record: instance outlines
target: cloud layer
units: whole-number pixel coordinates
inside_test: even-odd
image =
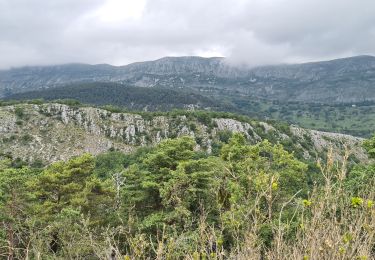
[[[55,64],[71,62],[125,64],[136,61],[154,59],[164,56],[192,55],[213,56],[227,56],[232,63],[255,65],[316,60],[363,54],[375,55],[375,1],[370,0],[223,0],[45,0],[0,0],[0,68],[40,64]]]

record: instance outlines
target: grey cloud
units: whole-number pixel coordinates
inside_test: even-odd
[[[122,0],[0,0],[0,68],[38,64],[50,64],[74,62],[125,64],[132,62],[153,59],[169,55],[198,55],[204,53],[215,53],[229,57],[229,62],[254,66],[258,65],[287,62],[298,62],[325,59],[358,54],[375,54],[375,2],[371,0],[255,0],[147,0],[141,17],[132,19],[121,19],[115,22],[105,22],[92,15],[108,1],[120,1]]]

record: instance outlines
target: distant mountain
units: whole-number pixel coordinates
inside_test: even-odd
[[[62,86],[73,83],[102,82],[114,82],[122,84],[142,87],[183,88],[192,88],[208,95],[215,95],[219,93],[226,92],[258,98],[283,101],[297,101],[313,103],[355,103],[367,101],[375,101],[375,57],[369,56],[358,56],[348,58],[300,64],[266,66],[253,68],[235,67],[229,64],[225,58],[179,57],[168,57],[153,61],[140,62],[118,67],[104,64],[99,65],[71,64],[52,66],[26,67],[0,71],[0,97],[8,96],[15,93]]]

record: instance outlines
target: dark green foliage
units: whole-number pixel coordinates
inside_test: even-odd
[[[333,132],[339,132],[359,136],[369,137],[372,133],[375,126],[373,119],[375,115],[375,107],[374,102],[363,102],[354,104],[350,103],[335,104],[327,103],[321,103],[289,102],[271,101],[266,99],[254,101],[253,97],[249,97],[241,103],[237,100],[245,98],[233,95],[227,97],[242,114],[246,114],[254,118],[267,119],[272,119],[291,124],[295,124],[307,128]]]
[[[320,188],[322,181],[316,174],[318,166],[312,163],[308,165],[296,159],[293,154],[286,151],[281,144],[273,144],[266,140],[250,146],[242,135],[222,132],[220,144],[213,145],[214,154],[210,155],[195,150],[196,142],[190,137],[165,140],[155,147],[146,147],[129,154],[113,151],[94,157],[87,154],[66,161],[56,162],[42,169],[32,168],[44,166],[42,161],[36,161],[29,166],[20,160],[12,160],[3,154],[0,161],[0,220],[4,228],[0,233],[0,249],[11,247],[5,252],[0,250],[0,254],[24,259],[26,251],[32,259],[37,258],[37,253],[48,258],[88,258],[116,246],[117,253],[124,255],[131,254],[139,258],[145,257],[156,258],[157,253],[148,245],[162,243],[177,243],[171,259],[181,259],[187,252],[191,255],[215,254],[219,250],[223,252],[231,252],[245,243],[249,230],[256,226],[257,243],[264,251],[275,246],[276,232],[275,226],[281,224],[289,227],[283,237],[292,243],[301,229],[301,224],[308,219],[300,219],[300,213],[309,209],[301,207],[301,201]],[[345,190],[359,196],[366,190],[371,189],[375,172],[373,164],[354,166],[343,183]],[[373,139],[366,141],[365,146],[371,152]],[[361,198],[356,198],[357,207],[361,207]],[[207,231],[211,232],[208,240],[204,237]],[[312,203],[304,200],[305,207]],[[27,251],[29,245],[35,249]]]
[[[82,103],[101,106],[106,105],[116,106],[136,110],[142,110],[147,107],[147,110],[167,110],[173,108],[183,108],[184,106],[192,104],[204,107],[217,107],[216,102],[206,97],[191,91],[162,88],[149,88],[135,87],[114,83],[82,83],[56,88],[17,94],[7,97],[7,100],[30,100],[38,98],[48,101],[55,101],[60,103],[64,103],[68,105],[78,105]]]
[[[122,172],[127,161],[129,156],[127,156],[120,152],[114,151],[110,151],[110,152],[97,156],[95,162],[95,167],[94,174],[101,179],[107,179],[111,177],[114,173]]]
[[[66,208],[78,209],[86,213],[90,213],[91,221],[103,221],[102,217],[110,212],[111,206],[110,197],[111,189],[106,187],[106,182],[102,183],[94,177],[93,172],[95,165],[93,156],[88,155],[75,158],[67,162],[60,162],[53,164],[44,171],[34,182],[30,184],[34,191],[36,198],[40,200],[41,204],[36,209],[36,213],[39,217],[39,220],[47,222],[55,221],[58,214]],[[97,214],[92,214],[94,209]]]
[[[348,175],[346,182],[346,188],[352,190],[357,194],[361,192],[362,190],[373,189],[373,182],[375,178],[375,165],[373,162],[367,165],[355,165]],[[366,149],[368,153],[370,158],[375,159],[375,134],[373,137],[364,141],[363,144],[364,148]]]
[[[26,134],[21,137],[21,141],[26,144],[32,141],[33,139],[33,138],[30,134]]]
[[[219,140],[224,143],[228,143],[228,142],[232,135],[232,132],[227,130],[228,131],[220,131],[218,132]]]
[[[15,109],[15,113],[18,118],[22,119],[24,116],[24,111],[22,107],[16,107]]]
[[[373,189],[373,183],[375,176],[375,164],[371,164],[369,165],[358,165],[353,168],[350,172],[347,179],[345,184],[347,189],[353,191],[354,194],[358,194],[368,189]]]
[[[370,157],[375,158],[375,135],[370,139],[366,140],[363,145],[364,147],[367,151],[369,153]]]
[[[80,101],[73,99],[57,99],[56,102],[62,104],[63,104],[74,107],[77,106],[81,105]]]
[[[202,112],[198,112],[194,115],[197,117],[198,121],[205,125],[211,125],[212,121],[212,119],[209,114]]]

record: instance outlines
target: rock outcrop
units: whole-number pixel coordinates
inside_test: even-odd
[[[209,152],[213,152],[213,144],[219,143],[223,133],[231,133],[238,132],[244,134],[250,143],[256,143],[270,136],[277,142],[291,144],[290,150],[302,152],[306,158],[315,158],[316,154],[326,151],[331,146],[340,152],[344,146],[352,150],[354,155],[360,160],[366,160],[366,155],[360,145],[362,139],[346,135],[322,132],[293,127],[286,133],[266,123],[253,121],[242,121],[230,118],[211,118],[209,123],[203,122],[192,113],[186,112],[186,115],[162,116],[149,116],[145,117],[141,115],[128,113],[113,113],[107,110],[90,107],[75,107],[54,103],[48,103],[40,105],[24,104],[0,107],[0,153],[8,154],[15,158],[19,157],[25,160],[31,160],[40,159],[47,162],[62,160],[87,152],[97,154],[113,149],[129,152],[141,146],[155,145],[164,139],[188,135],[196,139],[197,143],[197,149],[203,149]]]

